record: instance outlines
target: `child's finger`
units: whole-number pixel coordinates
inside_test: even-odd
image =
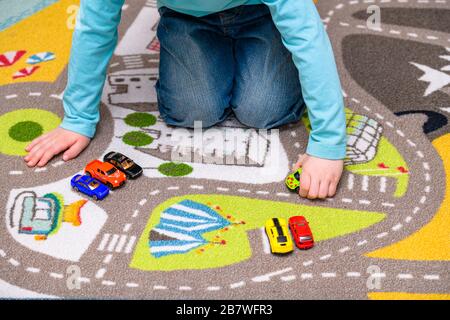
[[[51,158],[55,155],[53,151],[54,150],[48,149],[49,150],[45,151],[43,155],[37,164],[38,167],[41,167],[46,165]]]
[[[299,195],[302,197],[307,197],[309,191],[310,185],[310,175],[306,172],[302,172],[301,176],[300,177],[300,186]]]
[[[328,195],[328,197],[333,197],[336,193],[337,188],[337,184],[336,183],[332,181],[329,186]]]
[[[45,146],[43,146],[34,151],[30,159],[28,160],[27,165],[30,167],[34,167],[42,157],[46,149]]]
[[[325,179],[326,180],[320,181],[319,185],[319,189],[318,198],[323,199],[325,199],[326,198],[328,194],[330,181]]]
[[[45,139],[43,139],[40,141],[32,147],[28,153],[28,155],[24,157],[24,160],[28,162],[31,159],[36,155],[37,151],[41,149],[42,147],[46,145],[47,140]]]
[[[66,161],[70,160],[76,157],[86,146],[84,142],[76,141],[68,150],[64,152],[63,156],[63,160]]]
[[[308,199],[315,199],[317,198],[319,193],[319,189],[320,185],[319,186],[319,181],[317,178],[311,177],[311,181],[310,186],[308,193]]]
[[[48,134],[44,134],[39,137],[35,138],[31,143],[26,146],[25,150],[28,152],[36,145],[40,142],[42,141],[46,138]]]

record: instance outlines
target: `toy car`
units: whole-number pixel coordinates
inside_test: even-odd
[[[297,169],[297,170],[286,177],[285,182],[286,186],[292,191],[294,191],[298,192],[300,184],[300,180],[301,168]]]
[[[85,173],[107,185],[111,189],[117,188],[123,185],[126,181],[126,175],[111,164],[107,162],[103,162],[98,160],[94,160],[87,164],[85,169]]]
[[[76,174],[71,180],[71,185],[74,190],[78,192],[81,192],[94,199],[95,200],[101,200],[105,198],[109,193],[109,188],[103,184],[99,181],[87,175]]]
[[[132,160],[124,155],[118,152],[113,151],[106,154],[103,159],[104,162],[108,162],[115,166],[119,170],[126,174],[127,178],[135,179],[141,175],[143,171],[141,167]]]
[[[293,243],[288,230],[286,220],[281,218],[273,218],[266,221],[265,228],[266,233],[268,237],[272,253],[288,253],[293,251]]]
[[[291,232],[297,247],[300,249],[308,249],[314,247],[314,241],[312,233],[307,220],[302,216],[294,216],[289,218],[289,228]]]

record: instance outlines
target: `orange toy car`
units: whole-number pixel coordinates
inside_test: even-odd
[[[123,185],[126,181],[126,175],[111,164],[107,162],[103,162],[98,160],[92,160],[85,168],[85,173],[107,185],[111,189],[117,188]]]

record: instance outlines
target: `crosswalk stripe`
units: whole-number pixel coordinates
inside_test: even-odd
[[[127,235],[122,235],[120,238],[120,239],[116,247],[115,252],[120,253],[122,250],[124,246],[127,239]]]
[[[130,253],[132,249],[135,242],[136,238],[135,236],[131,236],[129,239],[128,243],[125,249],[125,253]]]
[[[102,240],[100,244],[97,249],[99,251],[103,251],[109,239],[110,235],[109,233],[105,233],[103,236]]]
[[[112,239],[107,248],[107,251],[112,252],[114,249],[119,238],[119,236],[120,235],[114,234]]]
[[[380,187],[379,191],[382,193],[385,193],[386,192],[386,188],[387,178],[385,177],[381,177],[380,180]]]

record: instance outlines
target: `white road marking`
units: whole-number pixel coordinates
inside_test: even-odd
[[[243,193],[251,193],[251,191],[247,189],[237,189],[238,192]]]
[[[230,283],[230,288],[233,289],[234,289],[245,286],[245,282],[243,281],[239,282],[231,284]]]
[[[359,277],[362,275],[358,272],[347,272],[346,276],[349,277]]]
[[[342,198],[341,201],[345,203],[351,203],[354,201],[352,199],[346,198]]]
[[[391,203],[384,202],[383,201],[382,206],[389,207],[395,207],[395,205]]]
[[[366,244],[369,242],[366,240],[361,240],[363,241],[359,241],[357,244],[357,246],[361,246]]]
[[[106,280],[104,280],[100,283],[102,283],[102,285],[109,286],[115,286],[116,284],[115,282]]]
[[[424,178],[425,176],[425,181],[429,182],[431,179],[431,177],[429,173],[425,173]]]
[[[257,276],[253,278],[252,277],[252,281],[257,282],[263,282],[270,281],[270,278],[274,276],[280,275],[285,273],[288,272],[292,271],[292,268],[290,267],[288,268],[287,268],[270,273],[263,275]]]
[[[422,204],[424,204],[425,203],[427,198],[425,197],[427,196],[422,196],[419,202]]]
[[[275,194],[277,195],[275,196],[284,197],[290,197],[290,194],[288,193],[284,193],[280,192]]]
[[[309,279],[313,278],[313,275],[310,273],[302,273],[301,276],[302,279]]]
[[[285,282],[290,281],[292,281],[296,279],[296,276],[295,275],[292,275],[288,276],[284,276],[280,278],[281,280]]]
[[[412,220],[412,217],[411,216],[407,216],[405,219],[405,222],[408,223]]]
[[[135,210],[133,213],[132,217],[134,218],[138,216],[139,212],[139,210]]]
[[[401,223],[399,223],[394,226],[392,228],[393,231],[397,231],[401,229],[403,226]]]
[[[40,92],[31,92],[30,91],[29,96],[40,96],[43,94]]]
[[[350,247],[346,246],[347,247],[344,247],[340,249],[339,250],[340,253],[343,253],[350,250]]]
[[[190,291],[193,289],[191,287],[187,286],[180,286],[179,289],[181,291]]]
[[[377,235],[376,234],[376,238],[378,238],[379,239],[384,237],[388,235],[388,232],[383,232],[381,233]]]
[[[428,275],[424,275],[423,278],[426,280],[439,280],[440,278],[440,276],[435,274],[426,274]]]
[[[112,259],[113,255],[111,254],[107,254],[104,259],[103,262],[105,264],[109,264]]]
[[[431,189],[431,186],[427,185],[426,187],[425,185],[424,192],[429,193],[430,193]]]
[[[270,244],[266,234],[264,228],[260,228],[261,232],[261,236],[263,247],[263,252],[266,254],[270,254],[271,250],[270,249]]]
[[[11,171],[10,170],[9,175],[22,175],[23,173],[23,171]]]
[[[118,240],[119,240],[119,235],[115,234],[114,234],[107,248],[107,251],[112,252],[114,249]]]
[[[107,270],[104,268],[102,268],[98,270],[95,275],[95,278],[99,279],[103,278]]]
[[[363,108],[367,111],[371,111],[371,109],[367,106],[363,106]]]
[[[340,22],[338,23],[342,26],[348,27],[349,25],[349,23],[344,22]]]
[[[39,273],[41,270],[39,268],[29,267],[27,268],[26,269],[27,272],[35,273]]]
[[[79,282],[86,283],[90,283],[90,279],[85,277],[79,277],[78,280]]]
[[[127,283],[126,282],[126,286],[132,288],[140,287],[139,286],[139,284],[131,282]]]
[[[322,256],[318,259],[322,260],[326,260],[330,258],[331,256],[331,254],[327,254],[327,255]]]
[[[356,103],[360,103],[360,101],[358,99],[354,98],[351,99],[351,100]],[[364,27],[365,27],[365,26],[364,25]]]
[[[64,277],[63,275],[58,273],[50,272],[49,275],[54,278],[58,279],[62,279]]]
[[[160,190],[155,190],[151,192],[150,191],[150,195],[154,196],[155,195],[159,194],[160,192]],[[143,200],[145,200],[144,204],[145,204],[147,200],[145,199]],[[141,206],[143,205],[142,203]]]
[[[402,33],[398,30],[395,30],[393,29],[389,31],[389,33],[398,35]]]
[[[347,189],[349,190],[353,190],[354,182],[354,176],[353,174],[349,174],[347,184]]]
[[[39,167],[41,168],[37,168],[33,171],[36,173],[38,173],[42,172],[47,171],[47,167]]]
[[[417,151],[416,153],[418,157],[423,158],[424,158],[424,154],[420,151]]]
[[[395,126],[390,122],[388,121],[384,122],[387,123],[385,124],[392,128]]]
[[[303,266],[308,266],[314,263],[312,262],[314,261],[310,260],[308,261],[303,262]]]
[[[415,38],[419,37],[418,36],[418,34],[416,33],[407,33],[407,36]]]
[[[375,113],[375,115],[378,119],[383,120],[384,118],[385,117],[378,113]]]
[[[116,247],[115,252],[120,253],[122,250],[124,246],[127,239],[127,235],[121,235],[120,239]]]
[[[0,250],[0,255],[1,257],[5,257],[6,255],[5,251],[1,249]]]
[[[330,273],[321,273],[321,276],[324,278],[332,278],[336,277],[336,273],[328,272]]]
[[[15,267],[19,266],[20,264],[18,261],[12,258],[11,257],[8,261],[9,263]]]
[[[387,178],[385,177],[381,177],[380,180],[380,186],[379,190],[381,193],[385,193],[386,192]]]
[[[129,253],[130,253],[132,249],[136,239],[136,236],[131,236],[129,239],[129,240],[124,252],[128,254]]]
[[[65,162],[61,160],[59,161],[58,161],[52,164],[53,167],[57,167],[63,165]]]
[[[154,287],[153,285],[153,290],[167,290],[167,287],[166,286],[156,285]]]
[[[371,274],[371,277],[380,278],[385,278],[386,276],[386,274],[384,273],[375,273]]]
[[[419,207],[415,207],[413,210],[413,214],[415,214],[419,212],[420,208]]]
[[[416,147],[416,144],[409,139],[406,140],[409,145],[413,147]]]
[[[369,205],[372,203],[368,200],[362,199],[358,201],[360,204]]]
[[[199,185],[191,185],[190,188],[193,189],[203,190],[205,188],[203,186]]]
[[[400,273],[402,274],[398,274],[397,277],[399,279],[412,279],[413,277],[413,275],[411,274],[406,274]]]
[[[361,190],[366,192],[368,191],[369,181],[369,176],[366,176],[366,175],[362,177],[362,181]]]
[[[147,199],[143,198],[145,199],[142,199],[139,203],[140,206],[143,206],[147,201]]]
[[[428,162],[423,162],[422,164],[424,169],[426,170],[430,170],[430,167]]]
[[[261,194],[266,195],[270,193],[268,191],[264,191],[260,190],[262,191],[256,191],[257,194]]]
[[[404,137],[405,137],[405,135],[402,131],[398,129],[397,131],[396,129],[396,132],[399,136]]]
[[[166,190],[179,190],[180,187],[178,186],[171,186],[166,188],[168,189]]]
[[[123,229],[123,233],[124,231],[125,233],[129,231],[131,227],[132,224],[131,223],[127,223],[127,225],[126,223]]]
[[[219,191],[221,191],[225,192],[229,191],[229,188],[217,187],[216,189]]]
[[[218,286],[210,286],[206,288],[208,289],[206,290],[211,291],[218,291],[222,288]]]
[[[11,99],[16,98],[19,96],[17,94],[14,94],[10,95],[6,95],[5,98],[7,99]]]

